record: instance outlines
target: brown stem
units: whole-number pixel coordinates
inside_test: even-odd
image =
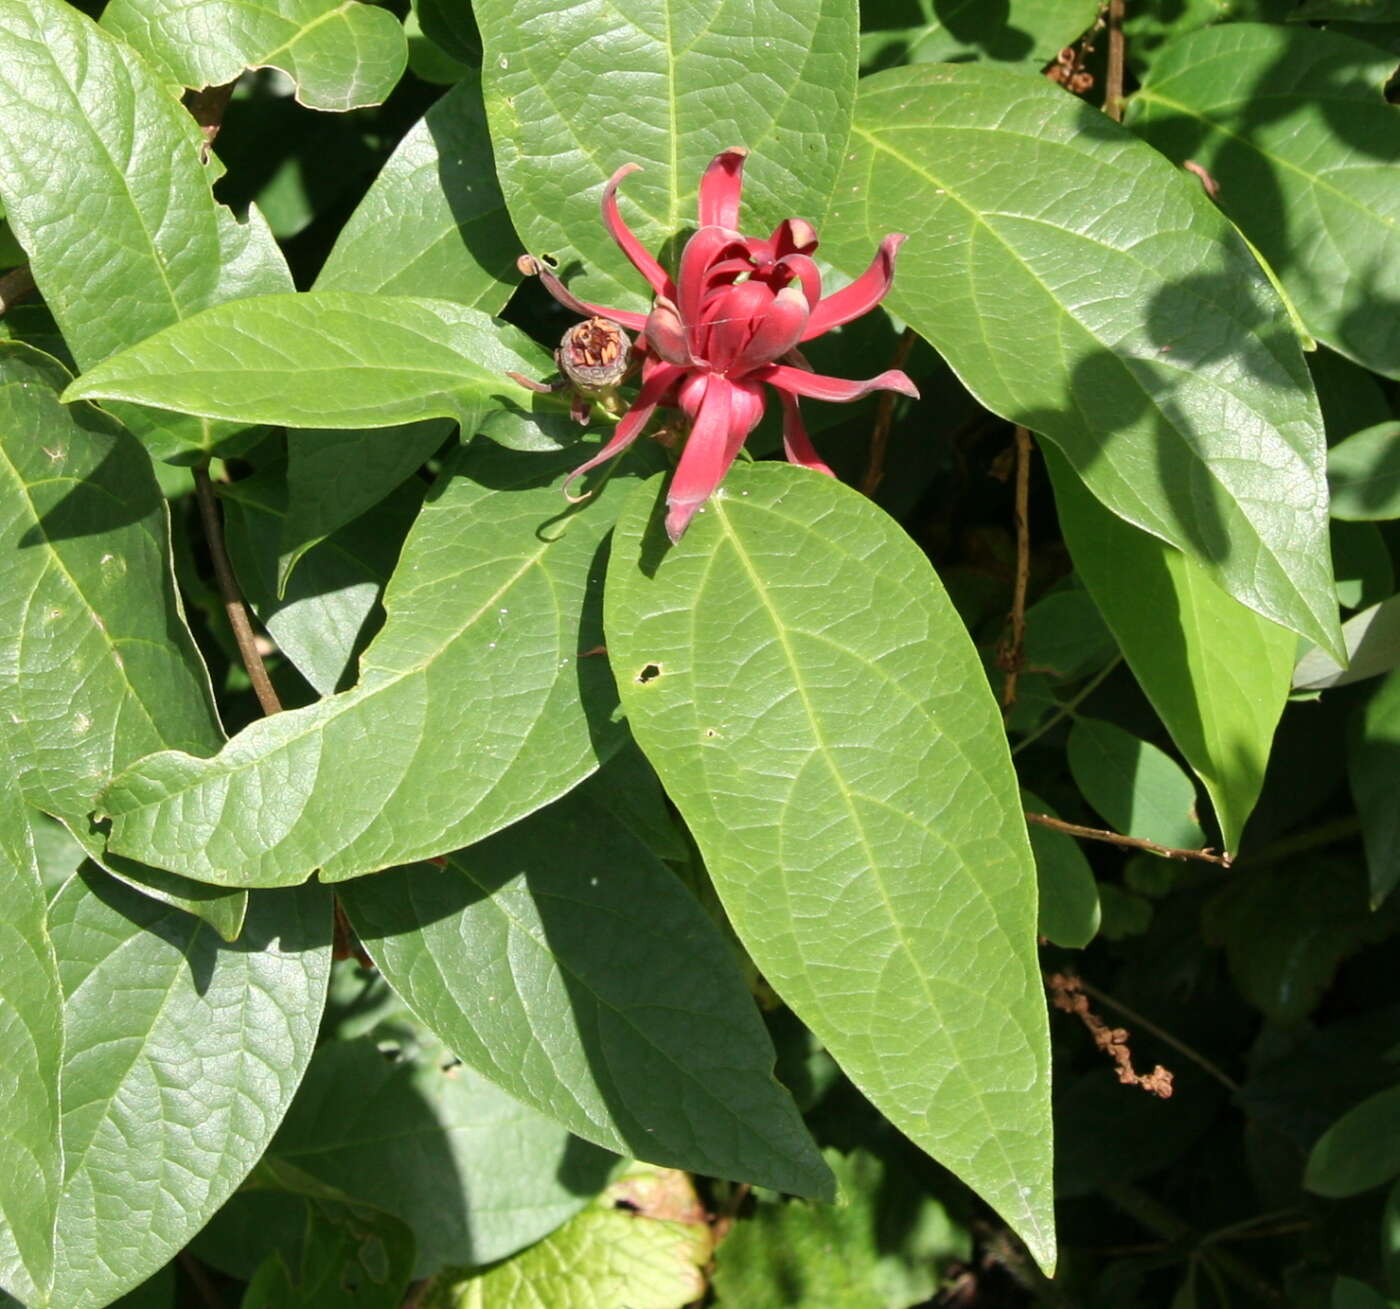
[[[876,417],[872,432],[868,463],[861,489],[866,496],[873,496],[882,481],[889,434],[892,425],[896,393],[889,391],[882,391],[877,402]],[[893,352],[889,368],[902,369],[911,353],[915,338],[914,330],[908,327],[900,338]]]
[[[1079,987],[1096,1002],[1119,1011],[1129,1020],[1196,1064],[1233,1094],[1238,1093],[1242,1088],[1213,1062],[1163,1029],[1102,990],[1079,977]]]
[[[205,459],[194,467],[195,485],[202,523],[220,593],[239,653],[264,715],[280,712],[282,706],[269,678],[253,632],[245,604],[225,548],[220,509]]]
[[[1125,73],[1125,51],[1123,29],[1125,0],[1109,0],[1107,22],[1108,40],[1104,112],[1116,122],[1122,122]]]
[[[1146,839],[1133,837],[1068,822],[1045,814],[1027,811],[1024,816],[1027,821],[1084,839],[1094,840],[1153,853],[1165,858],[1180,860],[1198,860],[1229,868],[1232,861],[1229,856],[1217,854],[1211,849],[1188,849],[1164,846]]]
[[[35,290],[36,286],[29,264],[25,263],[0,276],[0,316],[4,315],[8,310]]]
[[[1028,507],[1031,455],[1032,449],[1029,431],[1018,425],[1015,430],[1015,497],[1016,567],[1009,633],[1000,653],[999,663],[1006,673],[1001,700],[1003,712],[1009,712],[1016,702],[1019,679],[1024,663],[1025,614],[1030,568],[1029,512]]]

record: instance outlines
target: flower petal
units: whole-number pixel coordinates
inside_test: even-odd
[[[658,297],[646,322],[645,336],[656,354],[662,359],[674,364],[689,365],[692,361],[686,338],[685,330],[676,307],[670,300]]]
[[[734,461],[747,435],[762,414],[763,404],[761,391],[743,384],[734,384],[724,377],[712,374],[667,495],[666,531],[672,542],[677,542],[700,507],[716,489]]]
[[[603,220],[610,233],[623,252],[648,281],[657,295],[675,299],[675,288],[669,276],[650,252],[645,249],[622,219],[617,202],[616,193],[622,179],[641,167],[632,161],[623,165],[612,176],[604,188],[601,207]]]
[[[802,340],[809,340],[831,329],[859,317],[876,306],[888,291],[892,281],[896,253],[907,237],[903,234],[891,234],[883,240],[869,268],[855,281],[821,301],[813,310]]]
[[[795,395],[835,402],[853,401],[877,390],[889,390],[917,399],[920,393],[911,380],[900,370],[888,370],[869,380],[849,380],[832,377],[781,364],[771,364],[752,373],[748,380],[765,382]]]
[[[834,471],[820,458],[813,446],[802,419],[798,398],[787,391],[779,390],[778,394],[783,408],[783,437],[786,456],[789,462],[835,477]]]
[[[527,259],[532,267],[532,274],[539,276],[546,290],[561,304],[584,317],[601,317],[610,319],[633,331],[640,331],[645,327],[646,316],[639,313],[613,309],[580,300],[572,294],[543,262],[528,255],[521,258],[519,265],[524,272]]]
[[[756,318],[751,336],[732,362],[729,372],[736,377],[781,357],[796,345],[808,320],[809,309],[805,294],[797,287],[789,286],[779,291],[761,317]]]
[[[691,332],[690,347],[693,354],[699,353],[694,333],[699,322],[701,303],[709,287],[710,267],[725,258],[746,256],[743,239],[737,232],[718,226],[708,226],[700,229],[689,239],[681,256],[678,294],[668,297],[676,302],[683,322]]]
[[[570,473],[564,484],[565,495],[569,498],[568,488],[579,477],[618,454],[633,442],[641,432],[654,410],[685,370],[675,365],[662,364],[649,371],[636,399],[620,421],[612,436],[595,455]]]
[[[815,307],[821,299],[821,275],[814,260],[802,253],[785,255],[774,266],[773,273],[768,276],[771,283],[775,278],[785,285],[790,277],[795,277],[801,286],[810,308]]]
[[[742,170],[748,151],[743,147],[735,147],[718,154],[707,167],[699,187],[698,210],[700,227],[716,226],[737,229],[742,185]]]

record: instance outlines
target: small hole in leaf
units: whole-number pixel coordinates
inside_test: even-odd
[[[660,676],[661,672],[660,666],[654,663],[649,663],[641,669],[636,678],[638,684],[646,685]]]
[[[716,729],[710,728],[705,730],[705,738],[710,739],[715,738],[717,735]]]
[[[614,1200],[614,1209],[634,1213],[640,1213],[640,1207],[630,1200],[625,1198],[620,1197]]]

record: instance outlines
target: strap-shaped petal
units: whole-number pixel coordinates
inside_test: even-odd
[[[773,298],[762,317],[756,320],[752,334],[731,365],[730,372],[736,377],[782,357],[798,343],[808,318],[809,310],[805,294],[796,287],[789,286],[779,291]]]
[[[579,477],[618,454],[633,442],[641,432],[660,401],[685,372],[682,367],[663,363],[649,372],[634,403],[618,424],[612,436],[595,455],[570,473],[564,484],[565,495],[572,500],[568,488]]]
[[[583,301],[572,294],[543,262],[530,256],[522,256],[521,265],[522,271],[528,258],[534,275],[538,275],[546,290],[561,304],[584,317],[600,317],[610,319],[631,330],[640,332],[645,326],[646,316],[639,313],[614,309]]]
[[[802,340],[809,340],[825,332],[861,316],[876,306],[888,291],[892,281],[896,253],[907,237],[903,234],[892,234],[883,239],[869,268],[854,282],[822,300],[814,307]]]
[[[786,456],[789,462],[832,476],[834,472],[820,457],[813,446],[800,413],[800,405],[796,396],[784,390],[777,390],[783,410],[783,437]]]
[[[761,416],[763,407],[761,391],[741,383],[736,385],[720,375],[712,374],[667,495],[666,531],[673,542],[678,541],[697,511],[716,489],[732,464],[749,432]]]
[[[742,171],[748,152],[745,147],[735,147],[719,153],[707,167],[699,186],[698,209],[700,227],[717,226],[737,230],[742,186]]]
[[[645,249],[621,217],[616,196],[621,180],[632,172],[640,170],[640,165],[630,162],[621,167],[613,174],[604,188],[601,207],[603,220],[609,231],[623,252],[650,284],[656,294],[674,299],[676,292],[670,277],[651,253]]]
[[[771,364],[752,373],[749,380],[765,382],[795,395],[835,402],[847,402],[856,400],[876,390],[889,390],[917,399],[920,393],[915,385],[901,370],[888,370],[869,380],[847,380],[807,371],[786,365]]]

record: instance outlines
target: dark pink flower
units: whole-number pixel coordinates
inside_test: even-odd
[[[576,299],[543,265],[535,264],[547,288],[560,302],[584,315],[608,318],[639,335],[634,348],[642,364],[640,393],[605,446],[571,475],[570,481],[621,452],[639,436],[658,406],[678,408],[690,422],[689,433],[667,496],[666,530],[677,542],[695,513],[716,489],[765,409],[765,385],[774,387],[782,405],[785,450],[789,461],[831,475],[812,445],[800,416],[799,397],[845,402],[883,388],[917,398],[917,389],[903,372],[892,369],[866,381],[849,381],[812,372],[797,346],[872,310],[888,291],[902,234],[887,235],[867,272],[846,287],[823,299],[820,274],[811,256],[817,245],[816,231],[801,219],[785,219],[767,239],[745,237],[737,230],[745,149],[721,152],[708,167],[699,188],[699,229],[685,245],[675,281],[622,221],[617,202],[618,184],[639,165],[627,163],[610,178],[602,197],[602,219],[623,252],[648,281],[655,297],[650,315],[605,308]]]

